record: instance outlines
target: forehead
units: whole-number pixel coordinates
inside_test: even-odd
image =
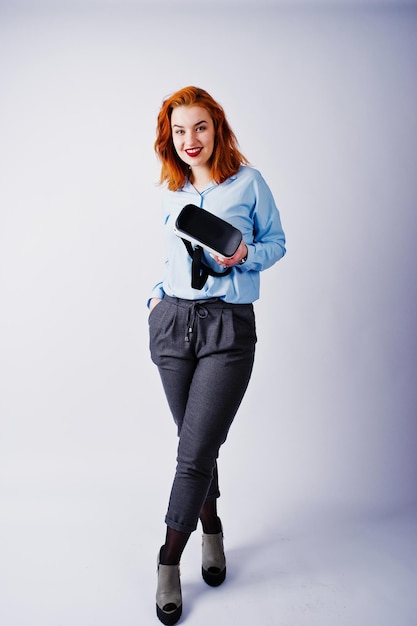
[[[211,117],[208,111],[203,107],[196,105],[181,105],[174,108],[172,112],[171,119],[171,125],[192,126],[202,121],[210,121]]]

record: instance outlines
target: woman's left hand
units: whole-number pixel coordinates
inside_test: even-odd
[[[232,257],[228,258],[221,256],[212,255],[215,261],[221,266],[225,268],[231,267],[237,264],[248,255],[248,249],[245,243],[242,238],[242,240],[236,252]]]

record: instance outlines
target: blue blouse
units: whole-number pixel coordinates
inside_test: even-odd
[[[251,167],[242,165],[236,174],[220,184],[212,183],[200,193],[188,181],[182,189],[174,192],[165,189],[163,197],[163,212],[165,240],[167,255],[162,280],[153,287],[150,298],[162,298],[166,295],[191,300],[217,297],[229,303],[244,304],[253,302],[259,298],[260,271],[267,269],[285,255],[285,237],[282,227],[279,213],[270,189],[258,170]],[[241,231],[248,250],[247,261],[242,265],[234,266],[231,273],[223,277],[209,277],[202,290],[192,289],[191,284],[191,259],[182,241],[173,231],[176,219],[182,208],[188,204],[192,204],[202,207],[232,224]],[[218,272],[224,269],[216,263],[209,253],[205,252],[203,261]]]

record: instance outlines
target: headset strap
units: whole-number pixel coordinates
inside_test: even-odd
[[[183,242],[192,260],[191,277],[191,285],[193,289],[201,290],[205,284],[209,275],[216,277],[220,277],[228,275],[231,271],[232,267],[227,268],[222,272],[217,272],[211,268],[202,261],[203,252],[203,248],[198,245],[194,248],[189,240],[182,239]]]

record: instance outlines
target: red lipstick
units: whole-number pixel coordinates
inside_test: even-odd
[[[202,148],[195,148],[186,150],[185,151],[189,157],[193,158],[199,156],[202,150]]]

